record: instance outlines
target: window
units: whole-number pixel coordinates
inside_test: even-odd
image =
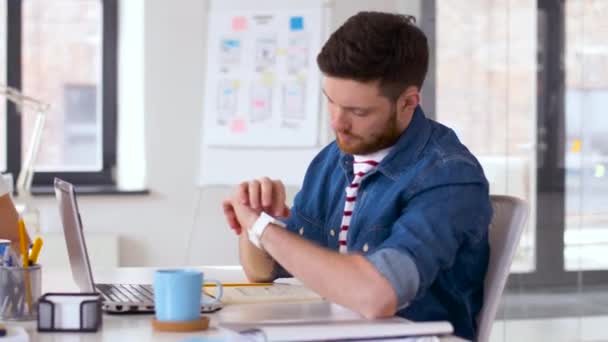
[[[0,0],[0,85],[6,85],[6,45],[7,40],[6,33],[7,7],[6,0]],[[5,99],[0,94],[0,173],[7,170],[6,160],[7,142],[6,112]]]
[[[602,256],[608,245],[608,209],[605,204],[608,191],[608,176],[605,171],[608,166],[608,119],[605,113],[608,102],[608,25],[605,20],[608,9],[608,2],[601,0],[570,0],[565,3],[564,13],[565,23],[565,118],[565,223],[564,238],[565,268],[570,271],[585,270],[608,270],[608,258]]]
[[[58,176],[74,183],[84,185],[114,185],[113,169],[116,163],[116,152],[117,4],[117,0],[24,0],[14,1],[10,0],[8,8],[8,50],[17,52],[8,56],[6,64],[14,72],[9,76],[7,82],[24,93],[52,105],[46,116],[46,122],[35,168],[34,185],[51,185],[54,177]],[[17,118],[16,123],[8,122],[8,130],[20,132],[8,138],[8,154],[7,167],[10,172],[19,173],[21,156],[27,152],[36,114],[25,111],[18,117],[8,105],[8,116]]]
[[[535,159],[536,73],[536,41],[534,33],[536,29],[536,2],[532,0],[521,0],[513,2],[477,0],[465,1],[436,1],[436,86],[436,119],[454,129],[458,136],[478,158],[490,183],[490,191],[494,194],[508,194],[524,199],[533,207],[535,203]],[[526,272],[535,270],[535,234],[534,225],[529,224],[523,235],[513,267],[513,271]],[[534,214],[532,210],[529,222],[534,221]]]
[[[514,284],[525,286],[570,286],[579,284],[584,277],[585,284],[604,284],[608,278],[608,258],[604,252],[608,243],[608,210],[604,204],[608,189],[608,121],[604,113],[608,100],[608,26],[604,19],[608,10],[608,2],[601,0],[561,0],[471,1],[444,0],[423,2],[421,27],[430,33],[431,50],[436,56],[430,70],[431,77],[429,102],[423,102],[424,108],[432,108],[431,116],[454,129],[460,138],[478,157],[488,177],[492,193],[513,195],[527,200],[530,206],[530,217],[512,268]]]

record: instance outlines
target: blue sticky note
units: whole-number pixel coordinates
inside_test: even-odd
[[[296,31],[303,30],[304,28],[304,18],[300,16],[296,16],[298,17],[291,17],[290,20],[290,28],[292,31]]]
[[[238,40],[226,39],[222,42],[225,48],[237,48],[240,46],[240,42]]]

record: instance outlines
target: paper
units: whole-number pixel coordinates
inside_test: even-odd
[[[265,324],[222,324],[225,328],[248,335],[264,336],[266,341],[281,341],[285,342],[308,341],[332,341],[337,340],[372,341],[376,340],[387,341],[419,341],[430,342],[438,340],[435,336],[452,334],[453,328],[449,322],[413,322],[400,318],[392,318],[384,320],[366,320],[314,323],[293,323],[283,324],[279,323]]]
[[[320,88],[320,74],[315,61],[321,46],[322,26],[322,8],[255,11],[237,10],[211,10],[209,18],[206,81],[204,101],[203,146],[224,147],[242,146],[251,147],[312,147],[317,145],[319,136]]]
[[[240,304],[251,303],[274,302],[285,302],[320,301],[324,299],[313,291],[300,285],[276,284],[271,286],[254,286],[232,287],[224,287],[224,293],[221,301],[225,304]]]

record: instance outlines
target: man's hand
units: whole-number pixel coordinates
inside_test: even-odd
[[[285,188],[280,180],[272,180],[266,176],[260,179],[241,183],[232,197],[223,201],[223,206],[224,214],[231,228],[239,235],[245,227],[247,230],[253,223],[246,225],[244,221],[240,221],[239,216],[236,211],[236,205],[245,206],[257,213],[256,218],[262,210],[263,211],[276,217],[288,217],[290,212],[285,202],[286,197]],[[243,216],[249,217],[249,215],[245,215],[241,208]]]
[[[268,177],[264,177],[259,179],[241,183],[238,190],[238,195],[242,204],[250,206],[253,209],[263,211],[270,215],[277,217],[289,217],[289,210],[285,203],[286,197],[285,187],[280,180],[272,180]]]
[[[240,230],[236,232],[239,234],[244,230],[248,230],[252,227],[255,222],[259,217],[261,212],[260,210],[255,210],[248,206],[241,203],[239,199],[235,194],[232,198],[224,202],[225,213],[227,206],[232,217],[233,217],[233,221],[238,222]]]

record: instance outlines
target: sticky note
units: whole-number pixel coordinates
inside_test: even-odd
[[[299,31],[304,29],[304,18],[300,16],[296,16],[298,17],[291,17],[290,20],[290,30],[293,31]]]
[[[606,167],[602,164],[597,164],[595,167],[595,177],[598,178],[602,178],[605,176],[606,172]]]
[[[238,89],[240,86],[240,82],[239,80],[235,80],[232,82],[232,86],[234,89]]]
[[[572,144],[571,150],[573,153],[577,153],[581,151],[582,147],[582,141],[579,139],[575,139]]]
[[[274,83],[274,74],[270,72],[267,72],[262,74],[261,81],[264,86],[272,87]]]
[[[254,107],[259,108],[264,108],[266,106],[266,102],[262,100],[254,100],[253,103]]]
[[[240,42],[239,40],[231,39],[224,39],[222,42],[224,49],[228,49],[239,48],[240,46]]]
[[[245,31],[247,28],[247,18],[243,16],[239,16],[237,17],[233,17],[232,22],[232,30],[235,31]]]
[[[247,125],[244,119],[236,119],[231,122],[230,126],[230,130],[232,133],[239,134],[245,133],[247,129]]]
[[[283,56],[287,55],[287,50],[288,49],[280,48],[276,50],[276,54],[279,56]]]

